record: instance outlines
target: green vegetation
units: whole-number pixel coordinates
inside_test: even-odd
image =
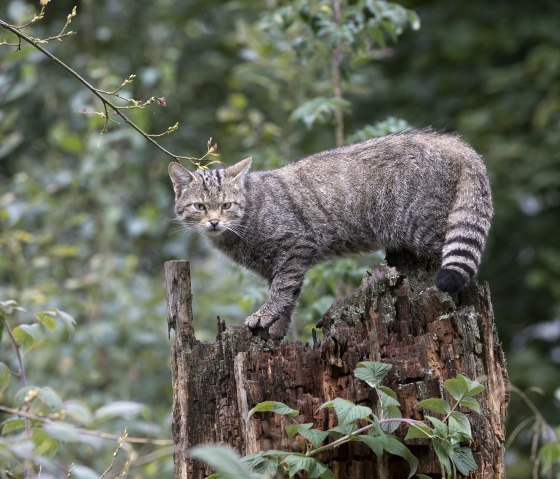
[[[224,446],[199,446],[191,450],[191,455],[208,463],[218,472],[208,479],[235,479],[241,477],[272,479],[276,477],[294,477],[303,470],[310,478],[335,479],[334,475],[317,457],[324,452],[354,441],[361,442],[368,446],[380,461],[384,453],[399,456],[407,462],[410,469],[408,477],[427,478],[422,474],[416,474],[418,460],[394,433],[402,425],[408,426],[405,440],[418,439],[429,440],[440,462],[442,479],[455,478],[458,473],[467,476],[477,468],[469,443],[473,440],[468,416],[459,411],[459,407],[480,413],[479,403],[473,398],[485,389],[482,385],[461,375],[445,381],[443,387],[453,400],[453,406],[444,398],[433,398],[420,401],[419,406],[425,410],[439,414],[441,418],[425,415],[426,422],[402,417],[395,392],[381,383],[392,367],[389,363],[369,362],[359,362],[353,374],[374,389],[377,398],[374,410],[338,397],[321,405],[318,409],[334,409],[338,424],[326,431],[315,429],[311,423],[298,423],[299,412],[282,403],[270,401],[258,404],[248,414],[248,419],[256,412],[271,412],[286,416],[292,420],[285,427],[286,434],[291,439],[298,435],[303,439],[305,452],[298,453],[276,450],[255,453],[240,459]],[[329,436],[333,442],[323,444]]]
[[[44,16],[24,31],[39,39],[74,30],[76,34],[41,45],[68,63],[96,88],[144,103],[155,97],[146,107],[122,111],[147,134],[161,134],[179,122],[178,130],[155,139],[169,152],[197,159],[207,150],[209,136],[219,143],[220,160],[230,164],[251,155],[256,169],[267,169],[340,142],[396,131],[409,125],[458,131],[486,157],[493,186],[496,216],[480,277],[490,283],[498,326],[514,385],[510,415],[511,444],[508,477],[525,479],[536,467],[543,477],[556,477],[559,459],[558,426],[560,307],[560,193],[560,62],[558,58],[560,2],[404,1],[398,4],[365,0],[342,2],[338,17],[326,0],[305,0],[268,2],[207,0],[84,0],[63,32],[74,3],[64,0],[49,2]],[[211,253],[199,238],[186,236],[173,222],[172,193],[166,170],[170,158],[129,127],[73,77],[24,41],[20,48],[0,45],[0,299],[1,303],[0,404],[59,420],[62,408],[72,428],[101,430],[114,435],[117,441],[96,439],[85,443],[81,432],[51,429],[52,435],[33,437],[35,454],[52,458],[60,478],[75,462],[72,477],[99,477],[110,467],[107,478],[130,467],[130,477],[172,477],[169,449],[151,444],[133,446],[117,440],[122,435],[166,439],[170,437],[170,377],[162,266],[167,259],[188,258],[192,266],[197,336],[213,338],[216,316],[239,321],[263,299],[267,285]],[[333,298],[355,287],[373,257],[334,261],[311,272],[302,296],[297,333],[302,340]],[[0,440],[0,475],[5,461],[31,454],[25,430],[12,415],[4,415]],[[5,0],[0,4],[0,19],[16,25],[24,24],[40,11],[39,1]],[[27,390],[17,376],[20,366],[7,327],[15,331],[26,373]],[[0,42],[17,43],[17,38],[0,27]],[[18,455],[9,449],[18,433],[23,445]],[[378,10],[357,21],[361,6]],[[110,421],[98,411],[110,408]],[[134,82],[122,85],[134,73]],[[27,309],[21,312],[11,300]]]

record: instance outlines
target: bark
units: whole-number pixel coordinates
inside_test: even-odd
[[[504,423],[508,398],[505,361],[496,333],[488,286],[474,284],[453,298],[433,287],[434,265],[402,254],[388,255],[388,265],[376,265],[351,295],[335,302],[320,321],[324,338],[309,345],[284,341],[280,343],[255,337],[241,325],[228,327],[220,320],[216,342],[209,344],[196,340],[193,333],[188,262],[166,262],[166,276],[170,325],[176,332],[173,353],[173,427],[176,479],[200,479],[211,473],[204,465],[188,458],[187,449],[197,444],[214,443],[228,444],[242,455],[271,448],[300,451],[302,445],[296,440],[288,440],[283,431],[286,419],[269,413],[255,415],[247,422],[247,412],[259,402],[270,400],[280,401],[302,412],[302,422],[313,422],[316,428],[325,429],[337,424],[333,410],[316,411],[319,405],[338,396],[367,405],[374,401],[371,389],[362,381],[354,378],[352,373],[359,361],[372,360],[390,363],[394,366],[385,383],[396,391],[404,417],[422,419],[422,412],[417,406],[418,401],[431,397],[444,397],[442,384],[444,380],[461,373],[482,383],[486,389],[478,398],[484,414],[468,413],[474,437],[472,447],[478,468],[475,478],[504,478]],[[408,476],[408,465],[392,456],[378,464],[372,452],[361,444],[354,443],[320,457],[339,479],[401,478]],[[440,478],[440,466],[428,443],[417,441],[407,444],[420,461],[419,472]]]

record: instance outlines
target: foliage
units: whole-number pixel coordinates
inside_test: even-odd
[[[143,434],[161,434],[161,427],[149,420],[151,415],[144,404],[133,401],[112,401],[94,409],[82,399],[63,399],[60,393],[48,386],[39,386],[28,383],[26,369],[27,356],[58,343],[63,344],[74,333],[75,321],[71,316],[60,310],[38,312],[32,321],[19,321],[17,315],[25,312],[14,300],[0,302],[0,341],[4,332],[11,344],[14,356],[8,364],[0,362],[0,397],[3,403],[11,406],[0,405],[0,412],[8,414],[0,423],[0,475],[10,477],[32,477],[37,473],[46,478],[65,477],[83,478],[102,477],[86,464],[92,453],[99,454],[109,465],[107,473],[112,469],[119,470],[119,477],[126,477],[129,472],[139,470],[151,453],[152,468],[158,459],[168,457],[171,453],[171,441],[128,437],[129,430]],[[111,442],[118,442],[117,450],[111,454]],[[167,445],[165,449],[150,451],[156,445]],[[143,444],[143,450],[132,448],[133,443]],[[12,376],[19,376],[19,385],[12,382]],[[117,433],[109,433],[105,429],[111,429]]]
[[[263,300],[267,285],[217,258],[198,238],[185,238],[172,223],[172,193],[166,173],[167,159],[134,132],[112,122],[99,142],[104,119],[81,111],[99,111],[97,102],[83,86],[25,44],[20,51],[0,46],[0,299],[13,298],[34,314],[59,307],[76,318],[77,328],[71,339],[52,337],[26,354],[30,383],[48,385],[62,397],[79,398],[91,411],[113,401],[133,399],[147,405],[157,424],[169,424],[170,393],[169,358],[161,264],[166,260],[184,257],[191,260],[198,337],[213,338],[216,316],[240,321]],[[346,42],[340,68],[346,142],[369,135],[428,125],[461,133],[486,158],[493,186],[496,215],[480,278],[490,282],[500,338],[507,353],[511,378],[553,427],[557,427],[558,351],[560,300],[558,229],[559,113],[558,2],[451,2],[403,0],[402,6],[419,14],[423,29],[405,15],[397,42],[380,26],[385,45],[360,33],[356,42]],[[218,139],[222,160],[228,164],[252,155],[256,169],[273,168],[292,159],[333,146],[334,107],[325,119],[309,128],[292,113],[315,97],[334,98],[328,31],[313,30],[313,15],[333,20],[325,2],[182,1],[102,0],[81,2],[70,27],[77,33],[63,42],[51,41],[45,46],[100,89],[111,92],[133,73],[137,78],[120,91],[129,98],[165,97],[167,106],[137,109],[129,115],[146,132],[163,132],[178,120],[183,128],[160,139],[170,151],[203,152],[208,136]],[[354,287],[373,258],[367,257],[340,264],[335,261],[310,273],[296,320],[301,338],[308,338],[311,326],[334,298]],[[508,478],[526,478],[533,471],[532,436],[523,429],[510,446]],[[48,39],[62,31],[74,4],[68,1],[50,2],[43,19],[30,26],[31,36]],[[0,19],[22,25],[39,12],[38,1],[6,0],[0,3]],[[528,419],[526,403],[514,394],[510,411],[512,432]],[[14,368],[6,333],[0,345],[0,360]],[[101,471],[108,465],[103,453],[88,457],[88,466]],[[308,18],[296,9],[305,4],[321,10]],[[363,2],[393,9],[399,8],[390,2]],[[296,16],[291,26],[283,21],[285,11]],[[538,436],[546,443],[555,443],[550,435]],[[546,457],[554,458],[552,446],[545,448]],[[0,41],[16,41],[2,33]],[[162,477],[152,470],[144,477]]]
[[[256,412],[271,412],[287,416],[292,421],[285,428],[288,437],[301,436],[305,445],[301,453],[275,450],[263,451],[240,458],[224,446],[199,446],[191,450],[191,456],[206,462],[217,472],[209,478],[222,479],[232,479],[238,477],[270,478],[279,477],[293,477],[304,470],[309,478],[335,479],[334,473],[315,457],[321,453],[354,441],[363,443],[370,448],[379,461],[384,453],[398,456],[407,461],[410,469],[409,478],[416,474],[418,461],[409,450],[394,433],[401,424],[408,426],[405,439],[425,439],[430,441],[442,466],[442,478],[456,477],[457,473],[467,476],[477,468],[471,449],[466,444],[470,444],[472,437],[469,419],[459,408],[480,412],[478,403],[474,397],[484,390],[482,385],[461,375],[444,382],[444,387],[453,400],[453,404],[442,398],[425,399],[418,406],[444,416],[440,419],[425,414],[426,422],[402,418],[395,392],[381,383],[392,367],[388,364],[369,361],[358,363],[353,375],[369,384],[376,393],[377,398],[374,409],[340,398],[336,398],[321,405],[318,410],[333,409],[339,424],[325,431],[313,428],[313,424],[297,422],[299,412],[282,403],[271,401],[258,404],[250,411],[247,420]],[[329,437],[333,441],[324,444]]]

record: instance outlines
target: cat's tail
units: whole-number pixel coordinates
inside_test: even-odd
[[[457,186],[456,197],[448,219],[447,228],[442,253],[442,264],[436,276],[436,285],[440,290],[450,293],[454,293],[464,288],[477,273],[486,240],[490,227],[493,214],[491,191],[484,164],[478,154],[472,150],[476,158],[462,161],[462,169]]]

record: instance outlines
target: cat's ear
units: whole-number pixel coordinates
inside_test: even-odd
[[[252,162],[252,158],[250,157],[241,161],[230,167],[225,170],[226,176],[232,181],[236,180],[242,177],[247,173],[250,168]]]
[[[189,185],[192,182],[198,181],[197,175],[195,175],[180,164],[175,162],[169,163],[168,169],[169,175],[173,184],[174,191],[177,199],[179,197],[183,189]]]

